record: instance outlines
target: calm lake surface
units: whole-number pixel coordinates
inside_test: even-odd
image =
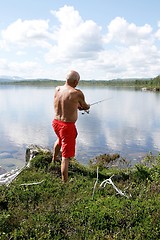
[[[90,104],[106,98],[111,98],[108,100],[91,106],[90,113],[86,114],[79,113],[79,117],[76,124],[78,131],[76,154],[76,159],[83,164],[87,164],[90,159],[98,155],[106,153],[118,153],[123,157],[129,160],[133,165],[142,159],[148,153],[158,154],[160,151],[160,93],[137,91],[133,89],[98,87],[80,87],[86,97],[86,101]],[[54,115],[53,106],[53,96],[55,88],[51,87],[14,86],[6,86],[0,85],[0,166],[8,171],[9,170],[24,166],[25,162],[25,155],[26,147],[31,144],[38,144],[52,149],[53,144],[56,139],[51,123]]]

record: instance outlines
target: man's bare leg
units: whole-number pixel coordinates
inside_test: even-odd
[[[57,157],[60,152],[61,146],[57,143],[59,143],[58,139],[57,139],[54,145],[53,150],[53,155],[52,162],[55,162],[57,159]]]
[[[66,158],[62,157],[61,168],[61,172],[62,180],[63,182],[67,182],[68,180],[68,170],[69,162],[70,158]]]

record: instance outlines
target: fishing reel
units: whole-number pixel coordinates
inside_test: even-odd
[[[82,113],[83,116],[85,113],[89,114],[89,110],[84,110]]]

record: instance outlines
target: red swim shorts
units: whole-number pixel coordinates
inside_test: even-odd
[[[75,149],[77,133],[76,127],[74,122],[65,122],[54,119],[52,123],[53,128],[59,140],[59,143],[57,143],[61,146],[62,150],[62,157],[68,158],[76,156],[75,155]]]

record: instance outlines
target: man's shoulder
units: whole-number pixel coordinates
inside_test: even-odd
[[[61,86],[57,86],[56,89],[56,91],[59,91],[61,88]]]
[[[79,89],[75,89],[78,94],[82,94],[82,91]]]

